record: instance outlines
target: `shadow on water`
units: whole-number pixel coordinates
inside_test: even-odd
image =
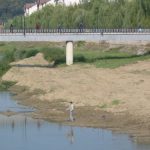
[[[150,150],[150,145],[134,143],[129,135],[125,134],[120,134],[114,133],[109,130],[89,128],[84,128],[68,126],[64,126],[60,124],[51,123],[38,119],[33,119],[26,114],[23,113],[7,117],[9,116],[0,115],[0,140],[1,138],[0,147],[3,150],[40,150],[42,149],[47,150],[53,149],[56,150]],[[0,95],[0,107],[4,105],[6,110],[11,107],[16,106],[16,102],[12,98],[10,94],[6,92],[2,92]]]

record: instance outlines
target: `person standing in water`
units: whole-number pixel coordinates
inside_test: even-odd
[[[75,119],[73,115],[74,115],[74,105],[72,101],[71,101],[68,108],[67,109],[69,112],[69,121],[72,121],[72,123]]]

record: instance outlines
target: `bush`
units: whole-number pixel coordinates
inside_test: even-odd
[[[87,42],[83,41],[78,41],[77,43],[77,47],[85,46],[85,43]]]
[[[13,50],[8,50],[2,51],[0,52],[0,56],[2,56],[1,60],[0,61],[0,76],[1,76],[10,68],[9,63],[13,61],[16,61],[17,60],[26,58],[34,56],[39,52],[37,49],[26,50],[22,50],[12,49]]]
[[[36,55],[39,51],[36,49],[33,49],[29,50],[19,50],[14,52],[14,56],[15,60],[17,60],[31,57]]]
[[[27,51],[26,52],[25,58],[28,58],[36,55],[39,51],[36,49],[32,49]]]
[[[15,60],[14,57],[14,50],[7,50],[2,52],[4,57],[3,60],[9,62],[11,62]]]
[[[44,54],[45,59],[49,61],[49,62],[54,61],[55,61],[55,64],[65,63],[65,54],[64,49],[60,48],[46,48],[40,51]]]
[[[9,63],[14,60],[13,51],[14,50],[7,50],[9,51],[4,51],[0,53],[0,56],[2,56],[0,60],[0,76],[1,76],[10,68]]]
[[[1,81],[0,84],[0,91],[5,91],[9,88],[15,84],[15,82],[7,81]]]
[[[9,62],[0,62],[0,76],[2,76],[10,67],[8,63]]]

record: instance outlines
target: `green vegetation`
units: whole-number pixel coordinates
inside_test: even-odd
[[[135,62],[144,60],[149,59],[150,59],[150,54],[148,54],[140,56],[131,53],[123,52],[118,51],[120,50],[113,49],[108,50],[110,51],[105,51],[94,50],[96,51],[88,50],[84,51],[78,50],[75,51],[74,60],[75,62],[79,63],[87,63],[92,64],[99,68],[116,68],[125,65],[133,63],[137,63]]]
[[[122,102],[120,100],[116,99],[114,100],[110,103],[105,104],[107,103],[105,103],[100,105],[99,108],[103,109],[110,108],[113,106],[116,106],[120,104]]]
[[[103,109],[108,107],[107,104],[103,104],[99,107]]]
[[[10,62],[15,61],[33,56],[37,54],[39,52],[43,52],[44,56],[49,62],[54,61],[55,61],[55,65],[64,66],[66,61],[65,54],[65,49],[63,45],[64,44],[52,43],[47,43],[49,42],[43,43],[35,43],[29,42],[25,43],[13,43],[9,42],[11,43],[0,43],[0,76],[1,76],[10,68],[9,65]],[[145,59],[150,59],[150,53],[146,53],[145,55],[134,55],[136,54],[132,52],[132,49],[129,54],[129,52],[122,52],[122,49],[126,49],[121,47],[108,49],[108,47],[106,48],[101,48],[101,46],[94,47],[94,49],[91,48],[93,47],[85,44],[87,43],[79,42],[75,44],[74,57],[74,62],[76,63],[89,64],[97,66],[95,67],[108,68],[114,68],[128,64],[135,63],[138,61],[147,60]]]
[[[39,51],[36,49],[31,48],[26,50],[24,48],[19,50],[18,51],[17,45],[13,44],[15,43],[11,44],[12,43],[6,44],[2,43],[1,45],[0,43],[0,76],[1,76],[10,68],[9,63],[11,63],[11,62],[26,58],[36,55]]]
[[[94,65],[99,68],[99,67],[104,68],[115,68],[128,64],[135,63],[138,61],[147,60],[145,59],[150,59],[150,55],[149,51],[144,55],[135,55],[132,51],[131,49],[130,53],[125,51],[125,47],[112,48],[110,49],[106,46],[98,46],[100,45],[95,46],[94,47],[92,43],[88,44],[84,42],[77,42],[79,43],[75,43],[74,58],[74,63],[79,64],[87,64]],[[50,62],[55,61],[55,65],[60,67],[64,67],[65,65],[66,58],[65,57],[65,49],[63,43],[50,43],[46,42],[40,43],[25,42],[21,43],[15,43],[12,42],[8,43],[0,43],[0,78],[10,67],[10,63],[14,61],[18,61],[18,60],[34,56],[39,52],[43,53],[45,58]],[[6,83],[1,83],[2,88],[4,87],[8,87]],[[119,101],[115,101],[111,104],[115,104]],[[148,51],[149,50],[149,46],[147,46]],[[122,52],[122,49],[124,49],[124,52]]]
[[[66,63],[65,62],[65,50],[62,48],[58,48],[54,47],[56,48],[53,47],[51,48],[45,48],[40,51],[44,54],[46,60],[48,60],[50,62],[55,61],[56,66],[58,64]]]
[[[1,51],[0,54],[1,58],[0,59],[0,76],[1,76],[10,68],[9,63],[11,61],[13,61],[12,55],[12,51],[5,51],[5,53]]]
[[[90,0],[90,2],[87,1],[89,0],[84,0],[83,4],[67,7],[62,5],[52,6],[46,6],[44,9],[37,12],[28,17],[26,17],[26,28],[35,28],[36,24],[38,24],[43,28],[58,28],[56,27],[60,26],[63,28],[77,28],[81,25],[81,23],[84,28],[140,28],[138,27],[145,28],[150,28],[150,1],[148,0],[111,0],[113,1],[105,0]],[[22,17],[18,16],[8,23],[13,23],[15,27],[22,28],[23,24]]]
[[[114,100],[113,100],[111,104],[114,105],[119,105],[120,104],[120,100],[116,100],[118,99]]]
[[[0,62],[0,76],[1,76],[10,68],[8,63],[6,62]]]
[[[5,91],[10,87],[15,84],[15,82],[5,81],[1,81],[0,84],[0,91]]]

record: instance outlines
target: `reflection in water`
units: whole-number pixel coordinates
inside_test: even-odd
[[[14,131],[15,126],[16,127],[20,127],[20,126],[24,128],[27,128],[28,124],[36,124],[37,128],[39,128],[43,125],[42,124],[43,121],[39,119],[33,119],[24,115],[22,115],[18,114],[20,115],[16,115],[9,117],[4,115],[0,115],[0,128],[5,128],[10,126]]]
[[[33,119],[26,116],[20,115],[15,115],[10,117],[2,115],[0,115],[0,129],[7,128],[9,128],[9,126],[12,130],[13,131],[16,129],[14,128],[19,128],[21,127],[24,131],[25,135],[26,133],[26,131],[28,127],[28,125],[32,124],[36,124],[38,130],[39,129],[40,129],[42,125],[42,121],[38,119],[37,120],[33,120]]]
[[[38,118],[37,123],[37,128],[40,129],[41,125],[42,125],[40,120]]]
[[[72,145],[74,142],[74,132],[72,126],[71,126],[67,134],[67,137]]]
[[[131,139],[128,135],[120,134],[115,134],[110,131],[106,130],[98,129],[86,128],[82,128],[62,126],[61,124],[54,124],[42,121],[43,120],[36,120],[26,116],[21,115],[17,115],[9,117],[1,115],[0,116],[0,140],[1,138],[0,146],[2,150],[38,150],[44,149],[45,150],[53,149],[60,150],[64,149],[65,150],[78,150],[82,149],[91,150],[122,150],[122,147],[124,147],[123,150],[148,150],[150,149],[150,145],[145,145],[134,143],[133,143]],[[9,140],[9,145],[8,143]]]
[[[15,125],[15,123],[13,119],[12,121],[12,125],[11,123],[12,131],[14,131]]]
[[[24,125],[23,130],[24,128],[23,132],[24,138],[27,139],[27,133],[26,135],[27,127],[27,120],[26,116],[24,116],[23,127]]]

